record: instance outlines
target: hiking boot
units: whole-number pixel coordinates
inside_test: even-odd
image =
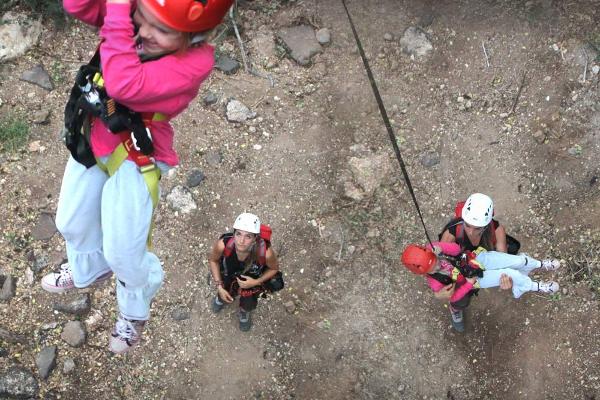
[[[139,344],[146,321],[136,320],[128,320],[120,315],[116,322],[109,339],[109,350],[114,353],[119,354],[126,353],[134,347]]]
[[[240,330],[245,332],[250,330],[252,325],[251,319],[250,312],[240,309],[239,312],[239,328]]]
[[[559,289],[559,285],[557,282],[551,281],[540,281],[534,282],[536,281],[533,282],[537,284],[537,290],[538,292],[551,294],[558,293]]]
[[[215,296],[211,302],[211,309],[214,314],[218,313],[223,309],[224,305],[224,304],[221,300],[218,295],[216,296]]]
[[[464,321],[464,315],[462,310],[451,310],[451,317],[452,327],[458,332],[464,332],[465,328]]]
[[[68,262],[60,266],[59,270],[45,275],[41,281],[41,285],[44,290],[54,293],[61,293],[75,288],[73,279],[72,270]],[[98,277],[92,284],[99,283],[108,279],[112,276],[112,271],[108,271],[108,272]]]
[[[557,270],[560,266],[561,265],[559,260],[557,259],[546,259],[541,261],[541,267],[539,267],[545,271],[553,271]]]

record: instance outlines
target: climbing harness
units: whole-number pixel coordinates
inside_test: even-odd
[[[395,134],[394,133],[376,83],[373,75],[365,55],[361,42],[359,38],[350,14],[345,2],[345,0],[341,0],[347,15],[360,55],[365,68],[382,117],[388,133],[393,148],[397,159],[400,165],[403,176],[410,193],[417,212],[424,230],[427,239],[430,245],[432,243],[417,200],[407,171],[397,143]]]
[[[95,165],[112,177],[127,158],[131,159],[137,166],[144,179],[151,198],[154,212],[158,204],[160,172],[151,155],[155,152],[149,127],[154,121],[166,121],[168,117],[159,113],[139,113],[133,111],[109,97],[105,89],[100,67],[100,54],[98,49],[89,63],[80,67],[68,101],[65,107],[65,120],[64,135],[65,143],[74,159],[88,168]],[[95,157],[90,145],[91,125],[94,118],[100,119],[113,134],[119,135],[121,142],[105,162]],[[148,248],[151,248],[153,221],[151,224],[147,241]]]

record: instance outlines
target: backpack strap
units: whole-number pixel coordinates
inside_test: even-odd
[[[235,244],[233,236],[231,236],[231,237],[227,239],[225,243],[225,247],[223,252],[223,256],[226,258],[230,257],[232,255],[235,248]]]
[[[266,265],[266,259],[267,241],[261,238],[262,237],[258,237],[256,242],[258,253],[257,251],[258,263],[261,267]],[[224,258],[230,257],[233,253],[235,249],[235,244],[234,237],[232,236],[225,241],[225,247],[223,253]]]

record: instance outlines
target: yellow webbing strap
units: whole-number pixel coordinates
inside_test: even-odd
[[[152,201],[153,213],[158,204],[159,198],[159,182],[161,174],[159,169],[155,164],[151,164],[139,168],[148,189]],[[98,167],[110,176],[113,176],[121,165],[128,158],[128,153],[123,143],[120,143],[105,163],[96,158]],[[153,216],[152,218],[147,240],[147,245],[148,249],[152,250],[152,233],[154,225]]]

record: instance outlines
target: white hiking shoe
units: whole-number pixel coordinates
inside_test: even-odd
[[[139,344],[146,321],[136,320],[129,320],[119,315],[114,327],[109,338],[109,350],[114,353],[119,354],[126,353],[134,347]]]
[[[558,269],[561,265],[559,260],[557,259],[546,259],[541,261],[541,267],[539,267],[545,271],[554,271]]]
[[[71,267],[70,267],[69,263],[65,263],[60,266],[59,270],[45,275],[41,281],[41,285],[44,290],[54,293],[61,293],[75,288]],[[108,271],[108,272],[98,277],[92,284],[100,283],[108,279],[112,276],[112,271]]]
[[[538,282],[533,282],[537,284],[537,290],[538,292],[551,294],[558,293],[559,289],[559,285],[557,282],[551,281],[536,281]]]

